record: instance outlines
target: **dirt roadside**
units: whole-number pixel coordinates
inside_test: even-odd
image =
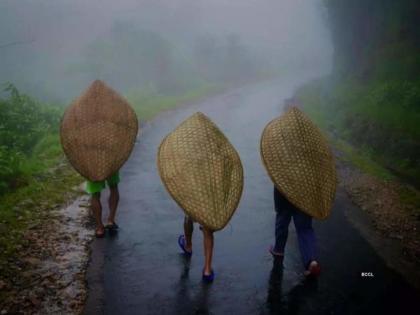
[[[89,258],[89,243],[93,237],[92,228],[89,228],[88,203],[87,196],[81,196],[66,206],[52,211],[48,219],[32,227],[25,233],[24,238],[28,241],[28,245],[21,248],[18,259],[9,262],[9,271],[15,273],[0,280],[0,291],[7,291],[6,299],[0,303],[0,314],[75,314],[81,313],[86,297],[85,273]]]
[[[33,206],[39,210],[45,218],[41,222],[34,224],[29,224],[30,228],[22,236],[25,245],[20,245],[19,252],[7,261],[4,270],[0,264],[0,315],[11,314],[81,314],[87,296],[85,275],[90,256],[89,245],[94,236],[94,225],[88,211],[88,198],[81,187],[73,187],[66,198],[69,203],[64,205],[56,204],[52,208],[48,205],[43,207],[35,202]],[[256,82],[268,80],[268,78],[260,78],[236,83],[225,87],[222,91],[218,90],[205,96],[202,100],[206,99],[235,88],[255,84]],[[50,175],[57,178],[57,185],[62,185],[59,180],[61,175],[57,176],[52,169]],[[59,166],[68,170],[69,166],[65,163]],[[187,102],[178,106],[189,106]]]
[[[420,264],[420,219],[414,206],[403,202],[400,195],[401,189],[414,189],[394,181],[385,181],[368,174],[363,173],[351,164],[340,159],[342,152],[336,152],[340,183],[345,189],[350,198],[356,206],[352,211],[346,211],[346,216],[353,225],[359,230],[361,234],[384,260],[388,266],[399,273],[413,286],[420,290],[420,272],[418,268]]]
[[[29,246],[20,249],[20,260],[9,261],[15,274],[5,280],[0,277],[0,291],[8,292],[7,299],[0,302],[0,314],[41,314],[52,313],[75,314],[81,313],[86,297],[85,271],[89,260],[89,243],[93,236],[93,230],[90,226],[86,196],[81,196],[66,207],[54,210],[46,221],[31,228],[24,236],[29,242]],[[338,152],[338,166],[341,182],[357,207],[351,212],[347,211],[346,216],[391,268],[400,272],[413,285],[419,285],[420,276],[415,267],[419,260],[419,242],[418,237],[419,221],[400,200],[397,183],[384,182],[359,171],[351,165],[340,160]]]
[[[416,196],[420,196],[420,192],[410,185],[400,182],[396,179],[391,181],[386,181],[362,171],[349,161],[346,154],[333,145],[333,149],[336,159],[339,181],[352,201],[357,206],[346,212],[346,216],[349,220],[382,258],[390,268],[395,270],[400,274],[413,286],[420,290],[420,271],[418,267],[420,263],[420,209],[412,203],[404,202],[401,196],[401,191],[409,191]],[[291,106],[296,106],[304,111],[302,104],[294,97],[285,100],[285,109]],[[332,143],[337,140],[336,135],[328,133]]]

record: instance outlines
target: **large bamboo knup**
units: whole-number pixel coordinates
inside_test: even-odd
[[[95,80],[85,92],[68,107],[61,122],[60,135],[63,149],[72,166],[84,177],[92,181],[102,181],[120,169],[128,158],[134,146],[138,130],[138,121],[135,112],[124,98],[100,80]]]
[[[337,179],[335,164],[333,155],[326,140],[318,128],[296,107],[292,107],[286,113],[270,122],[263,131],[260,145],[262,161],[269,175],[277,188],[291,203],[304,212],[315,218],[320,219],[326,218],[330,214],[336,191]]]
[[[202,113],[196,113],[183,122],[172,132],[164,138],[158,150],[157,161],[160,176],[165,187],[173,198],[189,217],[209,229],[215,231],[222,229],[229,222],[237,207],[243,190],[243,170],[240,158],[233,146],[213,122]]]

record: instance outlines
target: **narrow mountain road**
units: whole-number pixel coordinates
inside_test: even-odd
[[[283,100],[291,96],[299,81],[292,82],[284,80],[243,87],[205,101],[163,113],[150,122],[141,127],[141,136],[130,159],[122,169],[121,198],[118,216],[119,234],[92,242],[92,257],[88,272],[89,296],[85,310],[86,314],[339,314],[409,314],[420,307],[420,295],[393,271],[389,269],[368,243],[350,223],[343,212],[351,212],[354,206],[340,187],[332,214],[327,220],[314,222],[319,244],[319,254],[323,273],[317,282],[304,281],[295,230],[291,224],[283,271],[274,265],[267,250],[274,237],[273,186],[260,161],[259,140],[264,126],[281,112]],[[201,111],[210,117],[228,137],[241,156],[245,173],[245,187],[239,207],[232,220],[224,230],[216,233],[214,263],[216,278],[214,284],[206,285],[201,282],[201,269],[203,265],[202,236],[197,226],[194,233],[194,252],[190,261],[181,255],[176,238],[182,233],[183,213],[163,188],[156,167],[156,152],[162,138],[195,111]],[[370,272],[372,277],[362,277],[361,272]],[[106,205],[106,193],[102,202]]]

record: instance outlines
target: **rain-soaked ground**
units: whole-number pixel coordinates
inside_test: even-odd
[[[283,82],[266,83],[240,88],[202,102],[163,113],[142,127],[139,141],[130,159],[122,170],[121,199],[118,216],[119,233],[112,237],[95,240],[92,245],[92,256],[88,274],[89,297],[85,310],[86,314],[312,314],[385,314],[410,314],[420,306],[420,295],[384,263],[369,244],[349,222],[343,212],[352,212],[352,205],[345,193],[340,188],[332,214],[327,220],[314,222],[319,244],[319,254],[323,273],[317,282],[305,282],[294,228],[291,224],[283,270],[274,264],[267,250],[273,239],[274,228],[273,193],[272,184],[261,164],[259,152],[259,139],[264,126],[281,112],[283,100],[291,96],[298,82]],[[205,113],[219,126],[240,153],[245,173],[245,187],[238,210],[226,228],[215,235],[214,267],[216,276],[214,284],[205,285],[200,281],[203,262],[201,233],[197,226],[194,235],[194,253],[190,260],[181,255],[176,238],[182,233],[183,213],[162,186],[156,167],[156,152],[162,138],[196,110]],[[361,277],[361,272],[371,272],[373,277]]]

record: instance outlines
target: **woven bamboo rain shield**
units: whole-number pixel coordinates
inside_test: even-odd
[[[62,147],[68,159],[74,168],[83,176],[92,181],[100,181],[107,178],[120,169],[128,158],[134,146],[138,130],[138,121],[134,111],[125,99],[98,79],[77,99],[72,103],[66,111],[61,122],[60,134]]]
[[[164,138],[158,150],[157,163],[161,179],[169,193],[188,216],[208,229],[215,231],[222,229],[229,221],[237,207],[243,190],[243,170],[239,155],[229,141],[213,122],[202,113],[196,113],[183,122],[172,132]]]
[[[260,145],[262,161],[268,173],[278,190],[293,204],[302,211],[315,218],[320,219],[326,218],[330,214],[336,191],[337,179],[334,158],[326,140],[316,126],[296,107],[292,107],[286,113],[270,122],[263,131]]]

